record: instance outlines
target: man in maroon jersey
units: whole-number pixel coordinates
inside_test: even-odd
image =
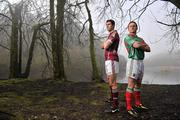
[[[103,42],[102,47],[104,49],[105,63],[105,67],[107,76],[107,80],[108,80],[111,92],[111,96],[110,100],[112,104],[111,103],[111,108],[110,110],[106,110],[105,112],[109,112],[114,113],[119,111],[118,92],[118,88],[116,80],[117,74],[118,72],[119,74],[119,60],[117,51],[118,51],[119,40],[119,36],[116,30],[114,30],[115,24],[114,20],[107,20],[106,22],[106,26],[109,33],[109,35],[105,42]]]

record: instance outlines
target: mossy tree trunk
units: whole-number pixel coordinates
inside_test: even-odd
[[[91,61],[92,69],[92,80],[96,81],[100,81],[101,79],[101,78],[97,64],[95,51],[94,42],[94,32],[92,19],[89,7],[88,6],[88,2],[90,1],[86,0],[85,3],[85,7],[88,14],[89,28],[89,41],[90,43],[89,48]]]
[[[11,32],[10,43],[10,66],[9,71],[10,69],[9,78],[14,78],[18,77],[18,30],[19,32],[18,23],[18,15],[15,14],[18,13],[18,9],[16,6],[14,12],[11,7],[10,5],[9,7],[12,18]]]
[[[57,13],[57,21],[56,25],[55,22],[54,5],[54,0],[50,0],[50,22],[51,32],[52,48],[53,64],[53,71],[54,79],[62,80],[66,80],[65,72],[64,70],[64,66],[63,45],[64,40],[63,37],[63,29],[64,13],[64,9],[66,1],[67,0],[60,0],[62,1],[57,0],[57,9],[56,7]]]
[[[26,66],[25,71],[21,76],[21,78],[27,78],[29,76],[32,62],[34,50],[35,45],[36,41],[38,38],[38,32],[42,26],[49,24],[49,22],[43,22],[45,23],[38,24],[33,27],[33,33],[32,40],[30,45],[28,58]]]

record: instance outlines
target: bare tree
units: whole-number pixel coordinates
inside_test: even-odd
[[[32,39],[29,50],[29,54],[26,66],[25,71],[20,77],[27,78],[29,76],[32,62],[33,54],[36,40],[39,38],[37,36],[39,35],[37,35],[40,30],[41,27],[45,25],[49,24],[49,22],[43,22],[45,23],[38,24],[33,27],[34,28],[33,33]]]
[[[57,22],[56,26],[55,23],[54,6],[54,0],[50,0],[50,14],[51,30],[52,47],[53,64],[54,78],[55,79],[66,80],[66,78],[64,70],[64,55],[63,57],[64,53],[63,44],[64,43],[63,34],[64,13],[64,9],[66,1],[65,0],[61,1],[59,1],[57,0]]]
[[[78,1],[78,0],[73,4],[74,3],[69,4],[70,7],[75,7],[75,8],[77,7],[79,11],[82,15],[83,18],[85,16],[88,18],[83,22],[82,22],[79,20],[77,21],[81,24],[82,24],[82,28],[80,28],[80,31],[78,36],[79,40],[80,45],[82,41],[81,40],[81,36],[85,36],[88,37],[89,46],[90,60],[92,68],[92,80],[94,81],[98,81],[98,83],[101,79],[100,72],[98,68],[96,57],[95,42],[95,35],[93,26],[93,22],[91,12],[88,6],[89,0],[82,1]],[[84,10],[83,12],[83,7],[85,7],[85,11],[87,12],[87,16],[86,16]],[[86,25],[88,22],[88,28]],[[86,33],[88,34],[84,34],[84,32]],[[83,40],[85,40],[84,38]]]
[[[120,21],[120,26],[119,24],[118,28],[120,31],[120,36],[122,37],[124,34],[127,28],[126,24],[124,27],[124,23],[128,22],[126,21],[136,20],[139,25],[139,31],[141,30],[141,26],[139,23],[141,19],[142,15],[144,15],[147,9],[152,5],[158,1],[163,3],[164,1],[164,4],[168,4],[166,5],[167,9],[169,7],[168,3],[171,3],[175,5],[174,7],[170,6],[171,12],[167,11],[167,17],[172,20],[168,22],[170,23],[163,22],[165,21],[160,21],[158,20],[158,16],[154,16],[156,21],[160,24],[163,25],[168,26],[169,31],[162,36],[170,37],[172,48],[170,51],[171,53],[175,46],[175,45],[179,44],[179,34],[180,14],[180,8],[179,10],[180,1],[178,0],[146,0],[142,1],[138,0],[121,0],[123,1],[116,0],[112,1],[106,0],[105,2],[104,0],[104,5],[100,7],[97,4],[97,11],[99,14],[99,20],[107,18],[110,16],[112,17],[115,16],[117,17],[113,19],[117,19],[117,21]],[[98,1],[101,2],[101,0]]]
[[[9,78],[14,78],[18,77],[18,31],[19,33],[18,29],[19,15],[18,15],[20,11],[18,4],[16,7],[15,5],[15,9],[14,12],[9,4],[9,8],[12,18],[12,23],[11,34],[11,38],[10,53],[10,71]]]
[[[89,47],[91,59],[92,69],[92,79],[96,81],[100,81],[101,80],[99,72],[97,65],[96,58],[94,43],[94,32],[92,19],[89,7],[88,8],[88,4],[89,0],[86,0],[85,3],[85,7],[88,14],[89,28],[89,39],[90,45]]]
[[[29,55],[28,57],[26,66],[25,71],[26,72],[22,73],[22,60],[23,44],[26,40],[25,41],[26,37],[23,37],[29,34],[30,34],[28,30],[27,34],[26,32],[21,30],[25,28],[23,27],[28,25],[30,24],[25,21],[30,18],[27,18],[23,19],[23,17],[27,17],[28,12],[26,11],[29,6],[33,4],[30,4],[31,2],[33,3],[33,1],[31,0],[24,2],[23,0],[18,3],[13,5],[8,2],[9,1],[4,0],[5,3],[7,3],[9,15],[11,17],[9,17],[5,14],[1,13],[0,15],[3,17],[9,18],[8,19],[12,25],[10,25],[11,29],[11,33],[8,37],[10,38],[10,69],[9,78],[27,78],[29,75],[32,61],[34,48],[36,40],[37,40],[37,34],[40,29],[43,25],[45,25],[50,24],[46,22],[38,23],[33,26],[30,25],[33,29],[33,33],[30,46],[29,49]]]

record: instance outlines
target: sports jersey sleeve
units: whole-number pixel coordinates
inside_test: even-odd
[[[119,37],[117,32],[114,32],[109,36],[108,41],[110,41],[112,43]]]
[[[126,46],[127,44],[132,47],[135,42],[135,40],[131,39],[130,39],[127,37],[125,37],[124,41]]]
[[[141,43],[142,44],[146,44],[147,46],[147,44],[143,39]]]
[[[142,40],[141,44],[146,44],[146,42],[140,37],[138,38]]]

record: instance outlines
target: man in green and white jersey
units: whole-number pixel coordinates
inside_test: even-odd
[[[128,28],[129,34],[125,37],[124,42],[126,48],[128,53],[128,58],[126,70],[126,74],[128,78],[128,85],[127,87],[125,97],[126,95],[126,108],[128,113],[136,117],[138,116],[138,113],[133,109],[132,105],[132,101],[134,98],[135,102],[135,107],[141,110],[143,110],[148,109],[148,108],[142,105],[141,98],[141,84],[143,77],[144,71],[144,67],[143,60],[145,56],[144,52],[150,52],[150,48],[148,44],[141,38],[136,35],[137,30],[138,28],[136,22],[132,21],[128,24]]]

